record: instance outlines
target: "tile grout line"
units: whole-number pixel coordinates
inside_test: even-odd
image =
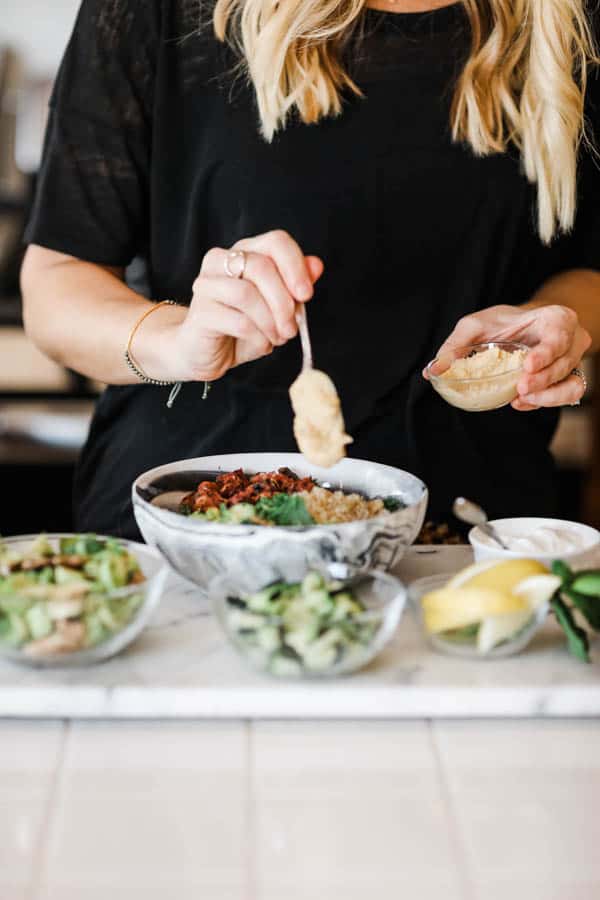
[[[428,737],[434,760],[442,801],[449,824],[450,838],[453,850],[453,854],[456,858],[461,892],[466,900],[475,900],[475,890],[470,875],[465,843],[447,777],[446,768],[444,764],[437,739],[435,723],[429,718],[426,722]]]
[[[60,784],[62,780],[66,750],[66,746],[71,726],[69,720],[63,720],[59,745],[55,768],[52,774],[39,838],[34,851],[32,861],[32,868],[33,876],[30,882],[27,896],[29,900],[37,900],[42,885],[46,867],[49,841],[56,810]]]
[[[246,742],[246,752],[245,756],[246,768],[246,784],[245,793],[246,815],[246,900],[258,900],[258,893],[256,863],[257,859],[256,836],[256,798],[254,728],[252,720],[245,720]]]

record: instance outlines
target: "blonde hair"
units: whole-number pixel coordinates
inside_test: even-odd
[[[578,151],[585,136],[584,102],[588,64],[596,61],[591,32],[584,7],[586,0],[462,0],[471,27],[471,51],[457,83],[451,114],[453,139],[467,142],[477,156],[505,152],[511,144],[519,149],[525,174],[537,186],[539,234],[548,243],[559,229],[567,232],[573,225],[576,207]],[[342,50],[366,6],[368,0],[216,0],[213,25],[218,38],[236,43],[256,94],[262,133],[270,141],[294,110],[306,124],[341,112],[343,91],[360,92],[342,65]]]

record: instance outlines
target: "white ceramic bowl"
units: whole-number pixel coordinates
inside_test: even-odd
[[[560,519],[532,517],[518,517],[492,520],[491,524],[499,529],[500,536],[509,535],[520,536],[534,533],[537,527],[553,527],[571,531],[582,540],[581,550],[551,553],[504,550],[481,532],[478,527],[473,527],[469,533],[469,541],[473,548],[475,561],[512,559],[525,557],[536,559],[549,567],[555,558],[573,562],[600,548],[600,534],[595,528],[579,523]]]
[[[160,551],[178,573],[206,591],[214,578],[226,573],[232,587],[247,594],[274,580],[299,580],[308,568],[322,569],[325,563],[342,562],[361,572],[371,569],[389,569],[415,540],[424,520],[428,496],[427,487],[414,475],[385,465],[348,458],[328,469],[313,466],[298,453],[250,453],[203,457],[176,462],[150,470],[139,477],[131,487],[135,517],[145,540]],[[175,504],[204,477],[241,468],[248,473],[274,470],[285,466],[302,477],[313,476],[322,484],[351,491],[356,490],[369,497],[395,496],[407,505],[398,511],[369,519],[332,525],[315,525],[299,527],[272,527],[216,523],[185,516],[156,504],[169,492],[171,504]]]
[[[76,667],[91,665],[113,657],[138,638],[148,623],[160,601],[168,569],[159,553],[154,549],[137,542],[117,539],[137,560],[146,580],[138,584],[129,586],[131,593],[143,594],[143,602],[131,620],[121,629],[100,643],[88,648],[54,656],[34,657],[0,642],[0,657],[36,668],[53,668]],[[16,552],[25,552],[39,535],[33,534],[3,538],[3,544]],[[46,534],[50,543],[58,550],[60,539],[74,537],[72,533]],[[106,536],[98,535],[100,539],[106,540]],[[124,589],[120,589],[121,596]]]

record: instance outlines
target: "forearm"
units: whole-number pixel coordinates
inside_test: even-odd
[[[586,329],[591,337],[592,342],[589,352],[593,353],[600,350],[600,273],[589,269],[574,269],[559,274],[546,281],[529,302],[524,304],[524,308],[538,308],[543,306],[558,305],[569,307],[577,314],[581,326]]]
[[[138,379],[125,363],[124,352],[132,327],[150,306],[150,302],[126,286],[119,272],[34,246],[29,248],[22,270],[22,286],[25,330],[37,346],[57,362],[98,381],[111,384],[137,383]],[[176,379],[170,370],[168,349],[169,329],[177,327],[185,313],[181,308],[165,306],[144,321],[134,344],[136,361],[150,377],[165,380]]]

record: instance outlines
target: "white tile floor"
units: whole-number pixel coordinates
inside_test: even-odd
[[[596,852],[600,825],[600,721],[496,722],[418,722],[164,723],[0,723],[0,899],[5,900],[253,900],[394,900],[404,896],[424,900],[592,900],[600,898],[600,858]]]

